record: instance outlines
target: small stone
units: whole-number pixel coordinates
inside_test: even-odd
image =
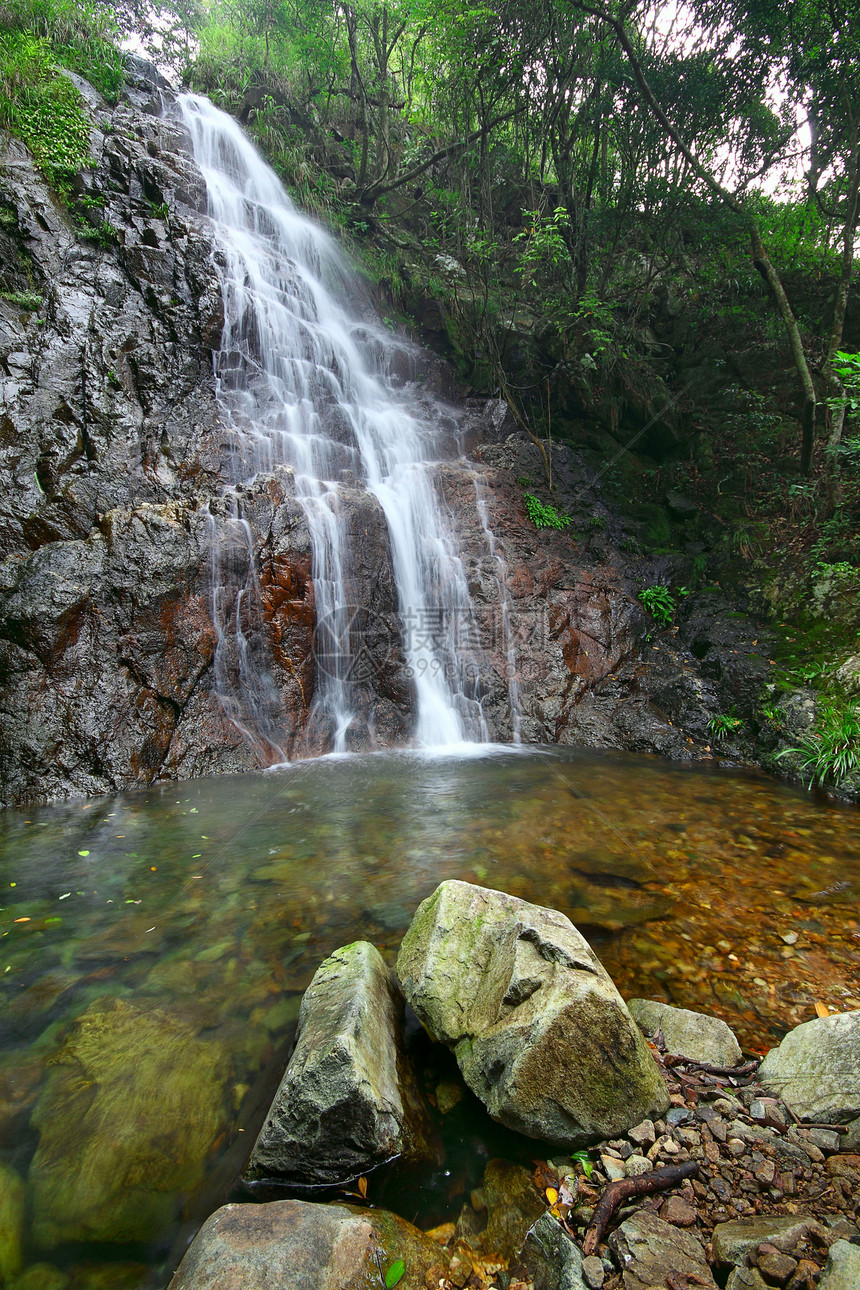
[[[780,934],[782,941],[786,944],[791,946],[797,943],[798,939],[798,933],[790,930],[789,932]]]
[[[756,1180],[763,1186],[769,1186],[773,1184],[776,1173],[776,1167],[773,1161],[766,1160],[760,1164],[754,1173]]]
[[[814,1143],[806,1141],[799,1144],[806,1153],[810,1160],[816,1163],[823,1163],[825,1159],[823,1152]]]
[[[660,1211],[660,1217],[665,1221],[679,1227],[689,1227],[695,1224],[697,1215],[696,1210],[680,1196],[671,1196],[664,1203]]]
[[[752,1119],[757,1122],[782,1131],[787,1127],[786,1117],[774,1099],[755,1099],[751,1102],[749,1112]]]
[[[742,1267],[733,1270],[726,1285],[726,1290],[769,1290],[766,1283],[757,1269]]]
[[[743,1141],[737,1138],[731,1138],[728,1142],[728,1149],[732,1156],[738,1158],[742,1156],[746,1153],[747,1147]]]
[[[595,1255],[590,1255],[583,1260],[581,1270],[583,1279],[590,1290],[600,1290],[604,1282],[606,1274],[601,1259]]]
[[[809,1128],[806,1132],[807,1140],[816,1146],[822,1151],[830,1153],[838,1151],[842,1144],[841,1135],[831,1130]]]
[[[628,1137],[633,1144],[642,1147],[652,1146],[656,1139],[655,1127],[652,1120],[646,1119],[628,1131]]]
[[[797,1260],[777,1250],[760,1255],[757,1261],[758,1268],[765,1280],[778,1285],[783,1285],[795,1270],[797,1266]]]
[[[833,1155],[826,1162],[827,1172],[832,1176],[842,1176],[853,1179],[860,1177],[860,1156],[852,1154]]]
[[[487,1211],[487,1203],[485,1194],[482,1188],[474,1188],[470,1193],[470,1202],[474,1210],[479,1213]]]
[[[625,1166],[621,1161],[604,1154],[600,1156],[602,1170],[610,1182],[619,1181],[627,1176]]]
[[[642,1155],[635,1154],[630,1156],[625,1165],[625,1176],[631,1178],[641,1176],[652,1171],[653,1167],[652,1163]]]
[[[736,1104],[724,1097],[719,1097],[712,1104],[714,1109],[724,1116],[732,1115],[734,1113]]]
[[[818,1265],[810,1259],[800,1259],[795,1271],[787,1282],[786,1290],[805,1290],[816,1285],[820,1272]]]

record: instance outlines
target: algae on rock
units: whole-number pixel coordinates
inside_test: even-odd
[[[163,1011],[136,1006],[119,999],[98,1000],[73,1022],[63,1045],[53,1059],[31,1121],[41,1136],[29,1173],[34,1244],[44,1250],[69,1241],[127,1242],[151,1240],[170,1222],[182,1196],[194,1190],[202,1180],[206,1155],[224,1123],[224,1095],[230,1064],[220,1044],[198,1039],[189,1025]]]

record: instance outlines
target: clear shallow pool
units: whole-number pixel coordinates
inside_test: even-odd
[[[467,759],[400,754],[322,759],[255,775],[202,781],[0,816],[0,1194],[26,1212],[24,1264],[49,1263],[65,1268],[74,1290],[165,1285],[189,1231],[230,1194],[289,1049],[301,994],[320,960],[339,945],[363,936],[393,955],[416,905],[443,879],[457,876],[565,911],[589,937],[624,995],[645,994],[720,1014],[750,1047],[768,1046],[784,1029],[815,1014],[815,1002],[840,1008],[860,1006],[860,811],[836,807],[766,779],[677,767],[637,757],[506,749]]]

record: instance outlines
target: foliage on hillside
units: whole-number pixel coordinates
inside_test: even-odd
[[[62,191],[88,161],[91,125],[79,92],[62,69],[78,72],[111,101],[116,101],[123,82],[123,60],[115,42],[116,31],[105,12],[81,0],[2,0],[0,7],[0,125],[26,142],[49,182]]]

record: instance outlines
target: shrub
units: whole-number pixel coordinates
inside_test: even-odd
[[[638,596],[639,600],[660,626],[667,627],[671,624],[677,605],[676,601],[668,587],[659,584],[646,587],[639,591]]]
[[[841,705],[832,702],[822,704],[814,729],[801,737],[798,744],[784,749],[776,755],[778,759],[796,755],[802,773],[810,775],[810,788],[815,784],[822,786],[829,782],[838,787],[850,774],[860,769],[860,710],[856,704]]]
[[[546,528],[562,530],[570,526],[571,521],[569,517],[559,512],[554,506],[542,502],[532,494],[526,493],[522,496],[529,517],[537,529]]]

